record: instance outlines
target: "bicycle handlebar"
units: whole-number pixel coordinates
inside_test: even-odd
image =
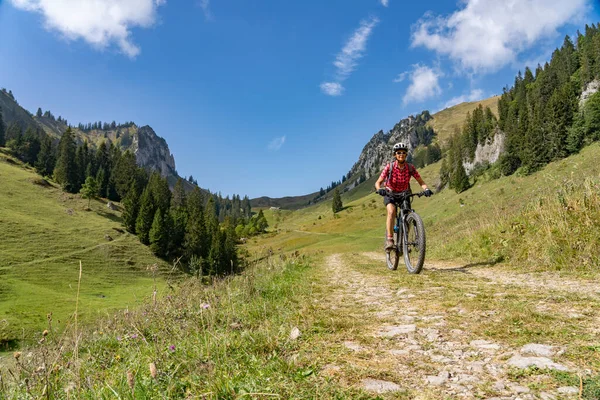
[[[389,191],[385,194],[388,196],[398,198],[414,197],[415,196],[421,197],[425,195],[425,191],[423,191],[416,193],[409,193],[411,194],[404,192],[391,192]],[[374,192],[379,194],[379,192],[378,191]]]

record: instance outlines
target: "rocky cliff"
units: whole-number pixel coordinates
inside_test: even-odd
[[[177,176],[174,157],[170,152],[168,145],[165,139],[156,135],[155,131],[148,125],[138,128],[137,133],[133,135],[132,142],[130,148],[136,156],[137,164],[148,169],[159,171],[163,177]]]
[[[150,126],[139,127],[133,123],[117,124],[112,124],[110,129],[94,129],[84,130],[77,127],[72,127],[77,143],[81,144],[86,140],[91,147],[96,147],[102,142],[108,140],[118,146],[123,151],[130,150],[135,154],[138,165],[147,169],[159,171],[163,177],[171,178],[169,182],[174,182],[174,178],[178,178],[174,158],[170,151],[166,140],[158,136]],[[67,126],[62,118],[56,119],[51,114],[40,116],[35,116],[20,106],[11,91],[0,90],[0,108],[2,112],[4,123],[8,126],[13,123],[18,124],[23,131],[28,127],[33,127],[58,140],[67,128]]]
[[[505,134],[497,126],[494,132],[494,136],[483,144],[478,144],[475,152],[475,156],[472,162],[463,162],[463,165],[467,174],[470,174],[471,172],[477,164],[483,164],[487,163],[492,164],[498,160],[500,156],[504,151],[505,147]]]
[[[421,114],[416,116],[410,116],[397,123],[391,130],[386,133],[382,131],[377,132],[364,147],[360,155],[358,160],[352,167],[346,177],[351,181],[345,190],[349,190],[365,180],[380,172],[386,164],[393,159],[392,152],[392,148],[395,143],[404,142],[408,144],[409,148],[409,153],[420,144],[421,139],[417,133],[417,128],[425,125],[431,118],[429,112],[425,111]]]

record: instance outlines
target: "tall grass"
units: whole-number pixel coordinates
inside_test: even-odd
[[[94,330],[80,330],[80,339],[71,342],[72,335],[55,336],[51,329],[46,340],[36,349],[15,353],[13,365],[1,368],[0,398],[38,398],[48,396],[52,398],[217,398],[222,399],[247,397],[305,398],[318,397],[318,393],[344,397],[338,389],[314,378],[315,367],[298,355],[303,337],[310,334],[311,316],[303,311],[311,305],[311,279],[303,279],[310,270],[307,258],[298,255],[284,262],[280,257],[266,258],[261,265],[252,266],[241,275],[206,285],[195,279],[186,280],[175,291],[154,302],[150,293],[146,305],[136,310],[125,310],[99,323]],[[295,326],[302,333],[300,339],[289,336]]]
[[[545,192],[532,201],[516,216],[489,218],[487,226],[482,223],[459,241],[447,245],[444,249],[450,256],[497,260],[506,260],[540,270],[577,270],[581,272],[597,272],[600,266],[600,179],[590,177],[581,182],[573,179],[564,180],[558,190]]]

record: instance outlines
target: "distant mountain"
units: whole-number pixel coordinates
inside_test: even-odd
[[[87,126],[72,127],[79,145],[87,140],[90,145],[95,147],[105,140],[109,140],[116,145],[123,151],[129,150],[135,154],[138,165],[150,170],[158,171],[173,185],[179,176],[176,170],[175,161],[164,138],[158,136],[149,125],[139,127],[134,123],[117,124],[113,122],[112,124],[95,123]],[[39,112],[34,115],[20,106],[12,93],[3,89],[0,93],[0,104],[5,124],[9,126],[14,123],[18,124],[24,130],[31,127],[38,132],[42,131],[48,136],[59,139],[67,128],[67,121],[61,117],[56,118],[51,112],[47,111],[45,113]]]

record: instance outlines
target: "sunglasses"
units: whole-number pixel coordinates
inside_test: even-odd
[[[396,151],[395,154],[400,154],[405,155],[408,153],[405,151]]]

